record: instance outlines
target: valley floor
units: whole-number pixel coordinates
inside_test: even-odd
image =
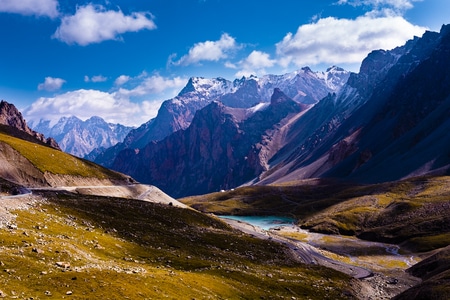
[[[390,299],[408,289],[420,283],[421,280],[408,274],[404,271],[421,260],[415,253],[408,253],[396,245],[365,241],[352,237],[312,233],[294,225],[278,227],[270,230],[265,230],[247,223],[234,220],[226,220],[227,223],[236,229],[259,239],[280,243],[288,247],[293,258],[298,261],[312,265],[321,265],[338,271],[357,279],[352,281],[352,290],[357,293],[357,298],[363,300]],[[30,208],[43,201],[41,197],[28,194],[23,196],[5,197],[0,197],[0,228],[6,228],[12,230],[16,230],[15,214],[11,212]],[[148,186],[137,189],[140,195],[144,195],[142,200],[160,203],[166,197],[158,197],[158,201],[152,201],[147,198]],[[108,187],[108,194],[114,187]],[[85,192],[93,187],[88,187],[83,190]],[[117,191],[118,195],[124,191]],[[175,205],[179,202],[175,201]]]
[[[331,268],[360,280],[358,299],[366,300],[389,299],[418,284],[422,281],[404,271],[420,260],[418,256],[412,253],[402,254],[400,249],[397,245],[393,245],[359,240],[351,237],[335,236],[312,233],[294,225],[278,227],[267,231],[242,221],[226,220],[227,223],[237,229],[259,238],[276,241],[287,245],[292,251],[295,257],[305,263],[322,265]]]

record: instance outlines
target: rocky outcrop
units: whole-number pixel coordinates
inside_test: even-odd
[[[43,143],[53,148],[60,150],[58,143],[52,138],[45,138],[43,134],[35,131],[29,128],[26,122],[21,113],[14,105],[2,100],[0,103],[0,124],[8,126],[19,130],[27,134],[33,138],[37,142]]]

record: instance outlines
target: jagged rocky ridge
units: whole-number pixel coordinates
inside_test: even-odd
[[[142,181],[157,185],[173,196],[183,196],[216,191],[237,186],[246,182],[252,184],[264,184],[316,177],[330,177],[367,182],[380,182],[433,172],[448,172],[450,164],[450,140],[445,136],[449,128],[450,96],[450,80],[448,75],[450,55],[450,26],[443,26],[441,33],[427,32],[420,38],[416,38],[395,49],[373,51],[363,62],[359,73],[350,76],[346,85],[341,89],[329,94],[308,110],[290,111],[280,119],[272,119],[270,124],[260,121],[271,119],[266,117],[256,120],[258,114],[267,113],[278,106],[274,100],[281,91],[276,90],[270,105],[247,118],[242,118],[242,110],[234,110],[226,107],[225,103],[214,103],[197,113],[189,127],[173,134],[159,142],[154,141],[139,149],[130,149],[119,154],[115,160],[113,167]]]
[[[52,137],[45,138],[44,134],[35,131],[30,128],[27,124],[21,113],[14,105],[7,102],[1,99],[0,106],[0,124],[10,127],[9,131],[13,129],[19,130],[19,132],[15,131],[12,135],[16,135],[20,134],[21,138],[36,142],[42,143],[53,148],[60,150],[58,143]],[[25,135],[19,133],[21,132],[27,134]]]
[[[74,116],[61,118],[57,123],[53,124],[48,120],[41,120],[36,124],[30,123],[34,130],[41,132],[47,136],[53,137],[58,143],[63,151],[80,157],[84,157],[90,153],[95,149],[105,149],[113,146],[119,142],[123,141],[124,137],[134,128],[118,124],[107,123],[103,118],[95,116],[84,121]]]

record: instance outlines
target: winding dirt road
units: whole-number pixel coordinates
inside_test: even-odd
[[[289,248],[297,259],[307,264],[317,264],[334,269],[358,279],[366,278],[371,276],[374,274],[370,270],[338,261],[333,260],[323,255],[314,247],[306,243],[291,239],[286,238],[261,229],[260,228],[241,221],[229,219],[221,219],[234,228],[258,238],[267,240],[271,240],[285,245]]]

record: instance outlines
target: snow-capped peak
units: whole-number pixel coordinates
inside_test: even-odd
[[[202,77],[191,77],[183,90],[179,94],[180,97],[189,94],[190,96],[193,94],[201,95],[208,98],[218,96],[224,94],[233,92],[235,89],[233,82],[227,80],[223,78],[215,78],[209,79]]]

